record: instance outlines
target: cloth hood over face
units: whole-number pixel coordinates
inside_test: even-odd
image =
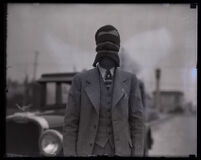
[[[118,53],[120,48],[120,36],[118,31],[114,26],[110,25],[106,25],[98,29],[95,35],[96,45],[96,50],[97,54],[94,61],[93,66],[95,67],[97,62],[99,62],[105,57],[107,57],[111,59],[115,62],[116,67],[119,67],[120,65],[120,61]]]

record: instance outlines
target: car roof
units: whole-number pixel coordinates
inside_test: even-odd
[[[78,73],[76,72],[70,72],[66,73],[50,73],[42,74],[41,77],[37,82],[41,83],[46,82],[62,82],[71,83],[74,75]]]

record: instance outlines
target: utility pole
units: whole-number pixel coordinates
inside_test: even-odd
[[[25,77],[24,81],[23,85],[24,83],[24,92],[23,101],[23,105],[24,107],[27,103],[29,95],[28,94],[28,75],[29,74],[25,73]]]
[[[158,108],[161,113],[162,110],[160,102],[160,81],[161,71],[158,67],[155,71],[156,79],[156,85],[155,100],[155,106],[157,110]]]
[[[73,68],[73,72],[76,72],[76,66],[74,64]]]
[[[33,70],[34,68],[33,73],[33,81],[37,80],[36,79],[36,76],[38,63],[38,58],[39,52],[37,51],[35,51],[35,55],[34,64]]]

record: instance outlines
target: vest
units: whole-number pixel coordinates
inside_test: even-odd
[[[102,147],[104,147],[108,141],[109,139],[109,142],[114,149],[114,144],[112,122],[112,112],[111,114],[112,108],[112,101],[113,91],[113,87],[114,81],[112,84],[109,89],[110,90],[107,90],[102,77],[99,73],[100,91],[100,102],[99,119],[99,123],[97,133],[95,140],[95,143],[101,146]]]

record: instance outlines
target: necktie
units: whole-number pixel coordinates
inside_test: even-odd
[[[104,82],[105,84],[107,89],[109,90],[110,87],[112,83],[112,75],[110,71],[111,70],[106,70],[105,77],[105,81]]]

